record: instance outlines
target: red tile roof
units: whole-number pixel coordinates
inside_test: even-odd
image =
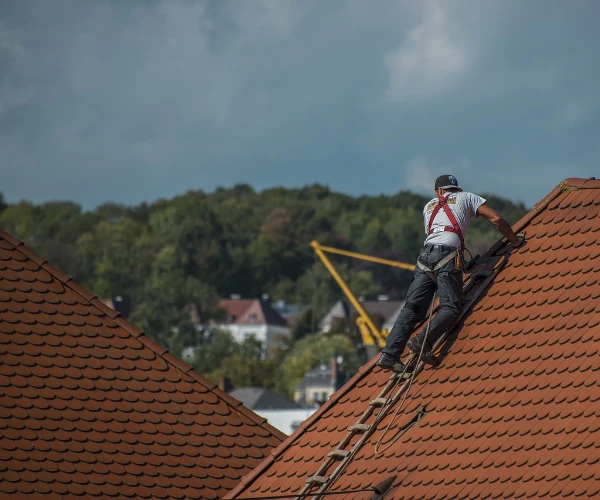
[[[233,320],[228,322],[235,324],[257,324],[279,326],[286,326],[286,320],[268,303],[258,299],[225,299],[218,302],[218,308],[224,309]]]
[[[29,498],[35,493],[92,498],[98,496],[149,498],[218,498],[237,484],[240,478],[260,462],[286,436],[146,337],[98,299],[4,232],[0,230],[0,497]]]
[[[233,318],[233,322],[237,322],[246,312],[254,302],[254,299],[224,299],[220,300],[217,306],[219,309],[223,309],[227,312],[229,316]]]
[[[555,189],[515,226],[519,230],[527,230],[528,243],[508,256],[507,264],[455,329],[448,354],[437,369],[429,366],[417,375],[401,412],[385,436],[385,431],[400,403],[394,404],[337,479],[329,485],[331,491],[368,488],[392,476],[397,476],[385,499],[416,499],[592,497],[600,496],[600,262],[600,180],[568,179]],[[349,427],[356,423],[389,380],[389,375],[374,366],[375,357],[354,377],[234,489],[225,498],[243,498],[298,493],[311,475],[330,476],[339,461],[319,471],[328,454],[339,446]],[[422,404],[427,412],[420,421],[407,428]],[[507,251],[499,241],[486,255]],[[341,449],[350,450],[360,437],[358,433]],[[373,498],[373,493],[351,494],[352,499]],[[374,452],[380,438],[382,454]]]

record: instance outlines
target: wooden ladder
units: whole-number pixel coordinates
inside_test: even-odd
[[[375,399],[371,400],[369,404],[356,423],[348,427],[345,435],[335,449],[328,453],[324,461],[315,473],[306,480],[306,484],[298,494],[299,498],[306,498],[306,495],[310,495],[319,500],[322,495],[343,471],[353,458],[356,453],[369,438],[376,429],[378,424],[385,416],[390,408],[396,404],[404,392],[411,379],[400,380],[400,375],[394,373]],[[414,377],[424,368],[424,363],[420,362],[409,376]],[[411,354],[407,360],[407,367],[415,362],[416,354]],[[353,445],[349,446],[353,437],[359,433],[360,437]],[[390,392],[400,384],[399,390],[389,398]],[[328,474],[328,470],[334,463],[338,463],[334,470]],[[319,489],[310,494],[309,491],[318,485]]]

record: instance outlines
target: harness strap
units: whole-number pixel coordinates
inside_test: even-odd
[[[455,250],[449,254],[438,262],[432,270],[417,259],[417,264],[419,268],[423,271],[437,284],[436,272],[440,269],[447,263],[454,259],[458,252],[458,250]]]
[[[453,194],[451,193],[445,197],[439,196],[438,199],[438,204],[434,208],[429,220],[428,235],[431,235],[434,231],[432,230],[432,226],[435,218],[439,212],[440,209],[443,209],[452,224],[452,228],[448,226],[444,227],[444,231],[453,232],[457,234],[461,242],[461,248],[464,248],[464,238],[461,230],[456,218],[447,203],[448,198]]]

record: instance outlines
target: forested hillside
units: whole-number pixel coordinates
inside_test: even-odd
[[[91,211],[83,211],[80,205],[66,201],[56,201],[37,205],[27,202],[7,204],[0,201],[0,227],[12,234],[100,297],[123,296],[129,304],[131,321],[176,354],[187,341],[185,332],[190,332],[189,306],[194,304],[205,318],[218,299],[234,293],[254,298],[266,293],[273,299],[309,306],[304,321],[304,334],[311,323],[307,318],[320,318],[340,295],[336,285],[313,253],[309,243],[314,239],[324,244],[413,263],[424,238],[421,210],[428,198],[408,192],[400,192],[392,196],[367,196],[355,197],[333,192],[320,184],[297,189],[275,188],[257,192],[247,185],[238,185],[230,189],[218,189],[212,193],[192,191],[172,199],[134,206],[107,203]],[[410,280],[410,272],[341,259],[336,261],[356,294],[368,298],[384,293],[393,298],[402,296]],[[498,234],[488,222],[478,220],[473,223],[467,242],[473,253],[483,250],[498,238]],[[526,212],[526,206],[488,195],[488,203],[513,224]],[[178,326],[179,338],[173,339],[172,326]]]

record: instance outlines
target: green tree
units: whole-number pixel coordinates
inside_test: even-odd
[[[141,325],[148,335],[162,345],[168,347],[177,355],[185,346],[194,345],[196,331],[191,319],[191,307],[195,308],[203,319],[208,319],[208,312],[214,308],[219,296],[212,287],[185,272],[185,256],[173,245],[167,245],[160,250],[152,266],[151,276],[147,282],[142,294],[141,301],[132,314],[133,321]]]
[[[0,226],[12,235],[25,243],[26,245],[39,251],[38,245],[44,230],[41,223],[42,219],[41,213],[42,209],[38,206],[26,201],[22,201],[18,203],[9,205],[0,213]]]
[[[3,192],[0,192],[0,213],[8,206],[5,199]]]
[[[296,342],[308,335],[315,330],[316,323],[313,316],[313,311],[311,306],[299,314],[291,331],[292,343]]]
[[[117,295],[127,296],[130,301],[136,302],[147,277],[151,272],[152,264],[155,255],[159,247],[157,241],[151,237],[146,226],[128,217],[124,216],[112,221],[104,220],[97,224],[93,231],[84,234],[78,238],[77,243],[78,255],[80,268],[84,269],[87,276],[87,283],[96,294],[102,297],[113,297]]]
[[[76,274],[77,255],[75,242],[78,236],[85,228],[83,223],[87,222],[82,216],[80,205],[70,202],[50,202],[38,205],[23,201],[12,205],[8,205],[0,214],[0,224],[4,229],[49,260],[52,264],[68,274]]]
[[[275,385],[275,378],[278,366],[277,360],[272,358],[266,358],[265,349],[263,343],[257,340],[254,336],[250,336],[237,346],[236,352],[222,359],[218,368],[207,374],[207,378],[215,383],[219,383],[222,378],[226,377],[230,379],[234,387],[262,387],[273,388]]]
[[[211,328],[207,328],[198,332],[192,345],[196,348],[194,350],[193,367],[198,373],[207,374],[218,369],[224,360],[240,352],[239,346],[235,341],[233,337],[228,331]],[[215,383],[219,382],[218,378]]]
[[[220,292],[228,288],[227,281],[230,259],[225,243],[222,238],[222,229],[216,217],[201,193],[193,192],[175,199],[164,208],[152,214],[149,222],[154,235],[159,238],[162,244],[172,246],[176,249],[181,258],[179,264],[182,272],[210,284]]]

